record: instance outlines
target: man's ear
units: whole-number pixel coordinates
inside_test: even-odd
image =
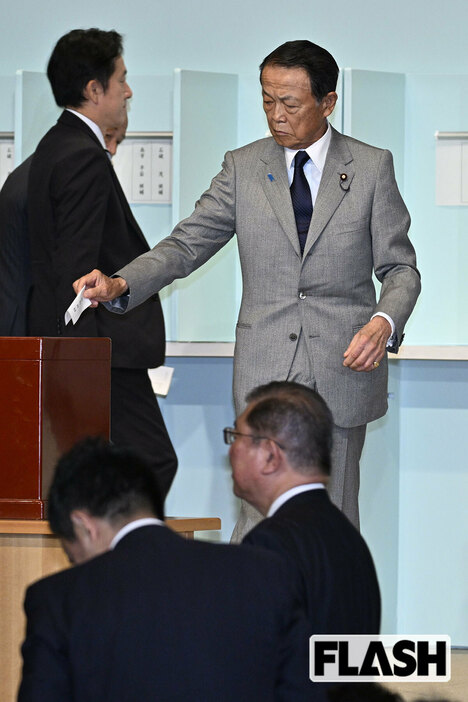
[[[99,535],[99,527],[98,520],[94,517],[86,510],[81,510],[77,509],[72,511],[70,514],[70,518],[73,525],[75,536],[81,543],[94,543],[97,539]]]
[[[335,107],[338,97],[336,92],[329,92],[322,100],[322,106],[324,117],[328,117],[333,111]]]
[[[266,439],[264,442],[265,460],[261,472],[265,475],[270,475],[280,471],[283,464],[283,456],[282,451],[278,445],[272,439]]]
[[[95,79],[91,79],[86,85],[83,92],[83,96],[86,100],[91,102],[96,105],[97,105],[101,96],[104,92],[101,83]]]

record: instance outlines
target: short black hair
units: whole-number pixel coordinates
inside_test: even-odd
[[[56,103],[60,107],[78,107],[84,103],[84,89],[90,80],[97,80],[106,92],[109,80],[115,69],[115,61],[123,52],[122,36],[114,30],[106,31],[92,28],[87,30],[79,29],[73,30],[60,38],[55,46],[48,63],[47,75],[50,82]]]
[[[283,446],[291,466],[299,472],[309,474],[322,473],[329,476],[331,469],[332,430],[333,424],[332,415],[326,403],[318,393],[305,385],[286,381],[274,381],[256,388],[247,395],[247,401],[253,405],[246,415],[246,422],[256,434],[270,437]]]
[[[48,517],[51,529],[60,538],[73,541],[76,537],[70,515],[74,509],[85,509],[93,516],[107,519],[111,522],[122,517],[130,517],[142,510],[148,511],[160,519],[164,519],[163,501],[157,479],[150,467],[134,450],[116,446],[99,437],[85,439],[77,444],[58,461],[48,496]]]
[[[260,82],[264,68],[268,65],[279,66],[287,68],[301,68],[305,70],[309,77],[312,95],[320,102],[329,92],[335,92],[339,71],[338,65],[332,55],[325,49],[307,40],[296,40],[287,42],[278,47],[263,60],[260,66]]]

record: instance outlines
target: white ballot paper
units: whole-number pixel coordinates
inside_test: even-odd
[[[83,298],[83,294],[85,289],[85,285],[83,287],[65,313],[65,322],[66,326],[71,320],[75,325],[83,311],[91,305],[91,301],[87,298]]]
[[[163,397],[167,397],[172,379],[174,368],[166,366],[160,366],[160,367],[148,370],[148,374],[151,382],[154,393]]]

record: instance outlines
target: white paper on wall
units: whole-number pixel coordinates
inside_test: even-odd
[[[152,204],[160,203],[167,204],[171,203],[172,142],[168,139],[160,139],[146,138],[141,140],[128,139],[119,146],[116,154],[113,158],[113,164],[127,199],[132,204]]]
[[[14,148],[13,139],[0,139],[0,190],[3,185],[7,177],[14,167]]]
[[[436,143],[436,205],[454,206],[468,205],[468,133],[466,138],[457,138],[453,136],[438,137]]]

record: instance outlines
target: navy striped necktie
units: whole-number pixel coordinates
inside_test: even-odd
[[[301,254],[303,253],[313,210],[311,194],[308,182],[304,173],[303,167],[310,158],[306,151],[301,150],[297,152],[294,160],[294,175],[290,190],[300,244]]]

